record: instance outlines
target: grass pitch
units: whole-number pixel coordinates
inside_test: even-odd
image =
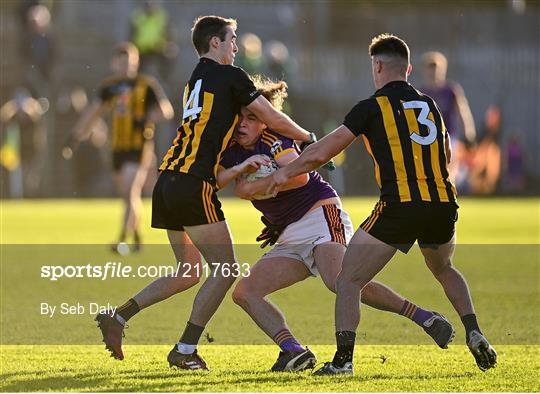
[[[203,344],[200,351],[208,362],[212,372],[192,374],[169,369],[164,357],[178,338],[187,318],[196,288],[144,311],[133,319],[125,341],[126,360],[120,362],[110,359],[100,343],[99,333],[90,315],[47,317],[39,315],[39,302],[85,302],[91,300],[119,304],[147,283],[150,279],[116,280],[112,281],[66,280],[52,282],[39,278],[39,267],[45,263],[96,263],[115,258],[105,246],[116,237],[122,210],[118,200],[2,201],[1,235],[2,247],[1,272],[0,391],[395,391],[540,391],[537,377],[540,372],[539,199],[462,199],[458,227],[458,249],[454,263],[467,275],[481,325],[499,353],[499,367],[484,374],[478,370],[464,344],[463,331],[459,319],[422,262],[415,247],[407,256],[399,254],[378,278],[419,305],[442,312],[455,324],[458,334],[453,345],[444,351],[433,345],[420,328],[405,318],[363,307],[355,360],[356,375],[352,378],[318,378],[307,374],[275,374],[266,372],[275,360],[278,350],[228,297],[207,328],[215,340],[212,344]],[[317,279],[311,278],[271,297],[283,310],[294,333],[314,350],[320,361],[328,361],[333,353],[333,297]],[[252,243],[261,225],[257,213],[247,202],[224,198],[224,209],[241,257],[252,264],[261,251]],[[163,245],[148,247],[139,255],[126,256],[126,262],[137,265],[172,259],[164,232],[149,228],[149,205],[145,203],[144,242]],[[343,200],[356,226],[370,213],[375,199],[356,198]]]

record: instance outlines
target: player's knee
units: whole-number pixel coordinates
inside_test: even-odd
[[[242,307],[248,306],[251,300],[258,296],[258,295],[254,288],[249,284],[247,280],[243,279],[236,285],[233,291],[232,296],[234,302],[238,305]]]
[[[336,281],[324,281],[324,283],[328,290],[329,290],[334,293],[336,292]]]
[[[248,292],[246,288],[243,284],[241,280],[235,287],[232,293],[232,298],[235,303],[240,306],[243,307],[248,303]]]
[[[362,288],[361,293],[362,300],[368,300],[372,299],[376,296],[375,293],[375,286],[371,283],[373,282],[369,282]]]
[[[196,285],[200,282],[200,277],[195,275],[191,276],[176,276],[176,282],[178,286],[178,291],[182,291],[188,288],[192,287]]]
[[[435,260],[427,260],[426,258],[426,262],[434,276],[438,278],[438,277],[442,276],[447,273],[453,269],[452,261],[449,259],[433,261]]]
[[[338,276],[336,283],[336,292],[340,287],[343,288],[349,286],[351,286],[363,288],[369,283],[369,279],[365,278],[361,275],[357,273],[348,271],[344,271],[342,270]]]

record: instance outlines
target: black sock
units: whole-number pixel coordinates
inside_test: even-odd
[[[479,331],[477,332],[481,333],[481,331],[478,325],[477,319],[475,314],[469,314],[461,317],[461,319],[466,331],[466,335],[467,341],[469,337],[469,333],[474,330]]]
[[[117,242],[125,242],[126,236],[126,231],[125,230],[121,231],[121,232],[119,236],[119,241]]]
[[[352,362],[353,358],[354,349],[356,333],[351,331],[338,331],[336,333],[337,351],[332,362],[335,367],[342,368],[346,362]]]
[[[133,235],[134,243],[138,245],[139,244],[141,243],[141,238],[139,232],[136,230],[135,229]]]
[[[116,313],[118,315],[121,317],[126,321],[127,321],[141,310],[139,306],[134,299],[129,299],[126,303],[117,308]]]
[[[203,332],[204,328],[204,327],[199,326],[192,323],[188,321],[188,322],[184,331],[180,339],[180,342],[186,344],[192,345],[196,345],[198,342]]]

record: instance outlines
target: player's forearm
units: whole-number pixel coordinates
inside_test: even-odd
[[[228,185],[231,181],[235,179],[243,173],[243,172],[239,165],[234,166],[228,169],[223,169],[218,171],[216,179],[218,188],[221,189]]]
[[[271,180],[271,175],[266,177],[252,182],[241,182],[237,184],[235,190],[235,194],[239,197],[243,199],[252,200],[256,196],[265,194],[268,187],[269,187]]]
[[[252,188],[253,183],[243,182],[239,183],[237,183],[234,190],[235,195],[241,199],[252,200],[254,195],[256,194],[254,191],[253,186]]]
[[[102,111],[102,105],[99,103],[93,103],[88,109],[84,111],[79,120],[75,126],[71,134],[71,138],[76,141],[80,141],[88,132],[94,123],[99,117]]]
[[[159,106],[162,118],[166,120],[170,120],[173,118],[174,114],[174,110],[169,100],[167,99],[161,99],[159,102]]]
[[[309,132],[301,127],[295,122],[287,115],[281,112],[276,111],[276,116],[272,117],[271,121],[267,124],[270,129],[278,131],[284,136],[295,140],[300,141],[306,142],[311,141],[311,136]]]
[[[292,178],[302,174],[307,173],[318,168],[329,161],[332,156],[324,154],[324,153],[320,148],[320,143],[316,143],[307,147],[297,159],[293,161],[288,165],[283,168],[284,171],[288,178]]]

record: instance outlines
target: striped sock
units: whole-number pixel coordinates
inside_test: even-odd
[[[400,314],[414,321],[414,322],[422,327],[424,322],[434,315],[432,312],[423,309],[412,303],[407,300],[405,300],[402,308]]]
[[[281,329],[273,338],[274,342],[280,347],[282,351],[297,352],[301,352],[305,350],[299,343],[288,329]]]

